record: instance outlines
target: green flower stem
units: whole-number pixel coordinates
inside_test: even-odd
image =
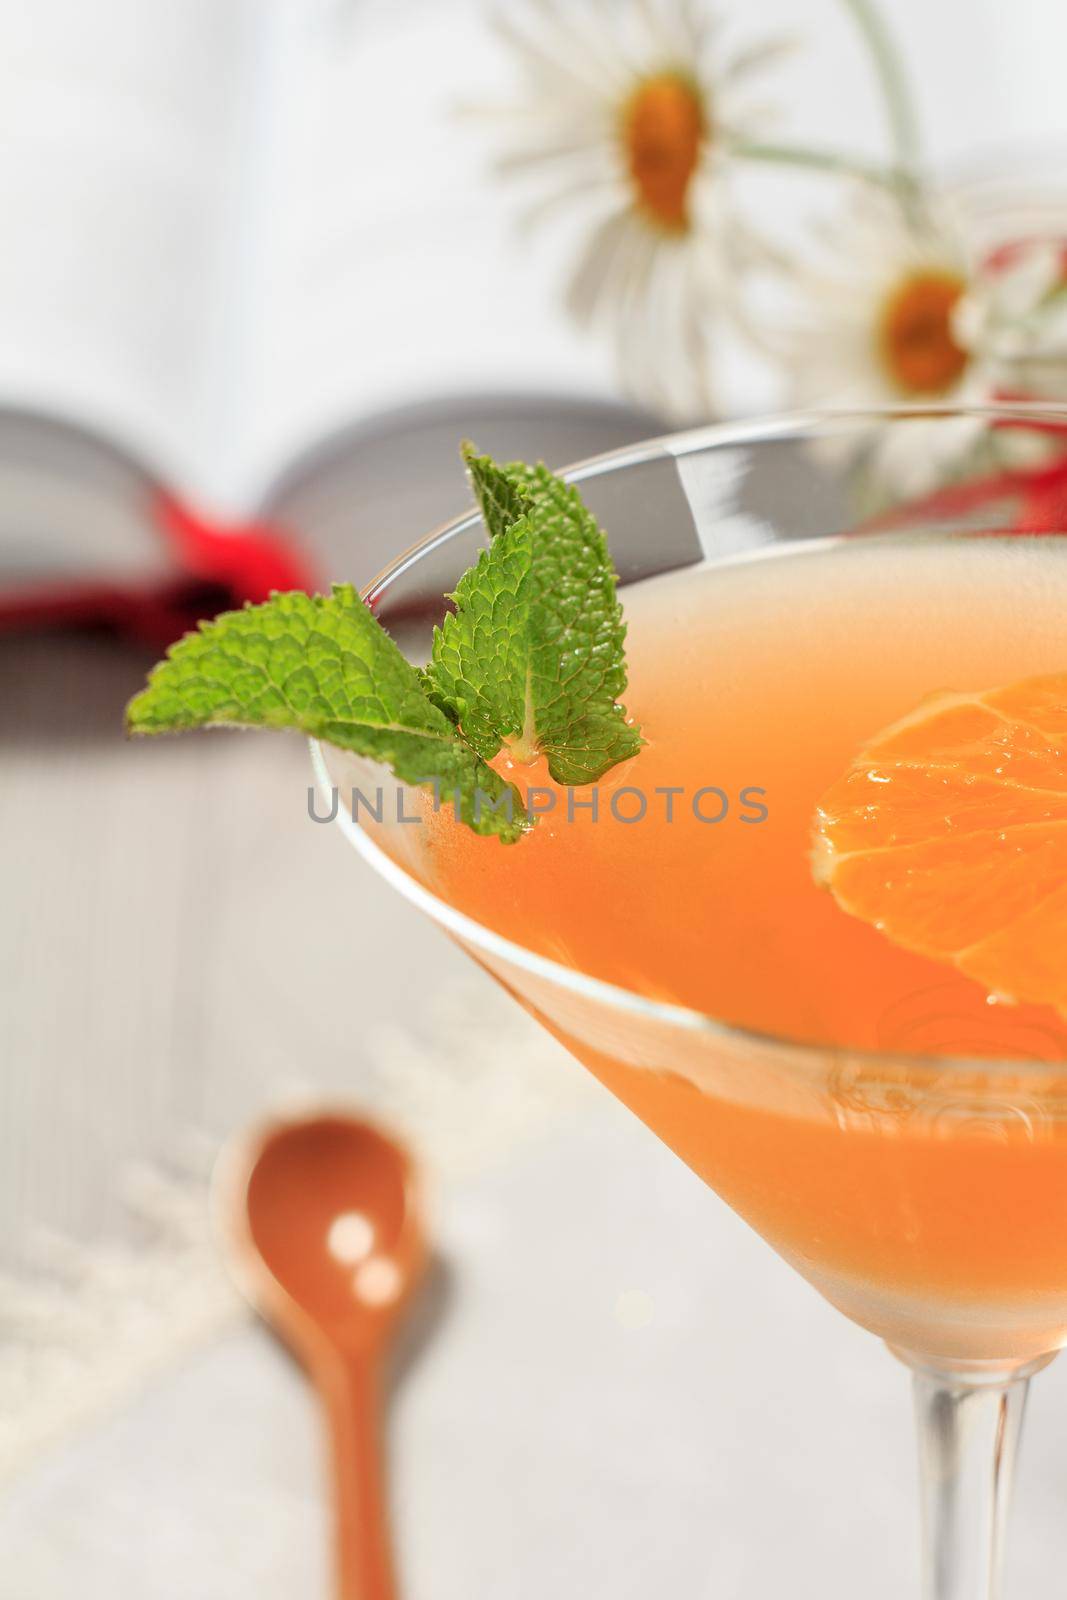
[[[914,173],[920,163],[921,147],[918,119],[906,69],[884,17],[873,0],[841,0],[851,14],[867,46],[883,95],[896,167],[907,173]]]
[[[830,175],[851,177],[867,182],[875,183],[897,192],[909,181],[908,175],[899,169],[861,160],[831,151],[811,147],[733,140],[729,146],[730,155],[742,160],[771,165],[798,167],[826,173]]]

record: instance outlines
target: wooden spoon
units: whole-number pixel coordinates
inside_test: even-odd
[[[252,1305],[304,1364],[323,1402],[330,1432],[335,1485],[337,1594],[340,1600],[392,1600],[395,1590],[383,1484],[380,1415],[383,1357],[426,1264],[427,1252],[411,1159],[403,1148],[370,1123],[340,1113],[323,1113],[305,1119],[271,1124],[229,1148],[221,1159],[216,1190],[219,1216],[238,1283]]]

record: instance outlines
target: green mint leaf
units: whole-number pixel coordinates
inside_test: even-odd
[[[435,632],[432,660],[426,675],[427,689],[484,758],[490,759],[507,740],[520,760],[545,755],[551,777],[568,786],[595,782],[608,768],[636,754],[643,741],[618,701],[626,688],[625,627],[615,590],[615,575],[603,534],[576,489],[540,466],[498,465],[468,449],[464,454],[492,540],[461,580],[452,598],[456,609]]]
[[[519,479],[517,474],[499,466],[487,456],[479,456],[471,442],[465,442],[460,450],[488,531],[492,539],[504,532],[532,508],[534,501],[532,495]]]
[[[514,842],[527,828],[521,797],[484,760],[443,709],[424,693],[420,671],[412,666],[350,585],[336,585],[329,597],[279,593],[265,603],[222,615],[175,645],[127,709],[127,727],[132,734],[158,734],[216,725],[293,729],[389,765],[402,782],[432,787],[457,806],[461,819],[480,833]]]

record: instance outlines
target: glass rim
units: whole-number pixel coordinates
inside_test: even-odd
[[[916,1054],[790,1038],[731,1023],[684,1004],[657,999],[558,962],[508,938],[442,900],[390,857],[341,805],[337,805],[336,820],[347,840],[386,883],[462,942],[581,997],[649,1021],[774,1052],[798,1063],[807,1059],[844,1058],[883,1069],[897,1066],[902,1072],[1014,1074],[1033,1076],[1063,1076],[1066,1063],[1014,1058]],[[1067,428],[1067,406],[1040,402],[1012,402],[992,405],[914,405],[822,408],[778,413],[726,423],[714,423],[659,436],[564,467],[561,474],[574,483],[667,456],[682,457],[710,448],[763,441],[810,438],[833,424],[875,425],[907,420],[976,418],[996,422],[1043,422]],[[416,562],[480,521],[480,512],[475,509],[447,521],[400,553],[360,593],[369,605]],[[333,786],[321,740],[309,740],[312,765],[321,798],[329,800]]]

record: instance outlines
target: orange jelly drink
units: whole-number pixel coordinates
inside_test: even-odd
[[[474,951],[634,1111],[794,1265],[848,1313],[894,1342],[960,1358],[996,1359],[1049,1350],[1067,1339],[1067,1023],[1054,1007],[994,993],[944,960],[907,948],[839,904],[816,870],[815,821],[820,803],[877,733],[945,691],[981,691],[1067,670],[1067,538],[959,537],[834,540],[671,573],[625,587],[630,705],[648,744],[592,789],[560,790],[542,768],[497,760],[540,815],[536,827],[514,847],[482,839],[417,797],[422,828],[389,830],[427,890],[465,918],[584,980],[564,994],[545,962],[514,968],[506,945]],[[600,982],[653,1001],[646,1013],[614,1014]],[[673,1007],[707,1020],[673,1028]]]

